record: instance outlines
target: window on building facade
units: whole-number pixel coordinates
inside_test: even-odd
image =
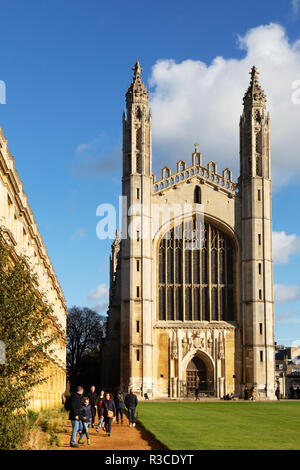
[[[196,217],[187,221],[183,222],[166,233],[160,242],[158,252],[158,320],[163,321],[233,321],[235,317],[234,287],[234,247],[231,238],[212,224],[202,222]]]
[[[195,190],[194,191],[194,203],[201,204],[201,190],[199,186],[196,186]]]
[[[260,362],[263,362],[263,351],[260,351]]]

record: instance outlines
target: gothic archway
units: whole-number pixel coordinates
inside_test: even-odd
[[[196,389],[198,389],[200,395],[209,396],[213,394],[213,377],[211,369],[203,358],[196,354],[188,363],[186,369],[186,394],[189,398],[195,396]]]

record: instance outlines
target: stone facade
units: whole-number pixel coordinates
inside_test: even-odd
[[[22,183],[15,167],[14,159],[9,151],[7,142],[0,128],[0,211],[1,243],[5,243],[12,247],[16,256],[21,255],[27,256],[38,277],[39,288],[45,293],[48,301],[53,307],[53,315],[51,319],[50,330],[55,333],[57,339],[54,347],[54,351],[45,363],[44,376],[49,377],[47,381],[32,391],[30,405],[31,409],[38,410],[62,405],[62,395],[65,391],[66,385],[66,321],[67,311],[64,297],[52,265],[28,202]]]
[[[252,67],[250,84],[244,97],[244,106],[240,122],[240,178],[234,183],[230,169],[218,172],[216,163],[212,161],[205,166],[197,143],[193,152],[191,165],[179,160],[175,174],[166,166],[158,180],[152,173],[152,116],[148,106],[148,92],[142,81],[140,63],[135,63],[133,80],[126,94],[126,109],[123,114],[123,220],[121,240],[118,233],[112,246],[108,335],[103,351],[103,361],[110,367],[103,367],[103,384],[109,387],[131,388],[143,397],[146,392],[151,398],[192,396],[197,387],[202,395],[221,397],[228,393],[241,396],[245,386],[254,387],[258,398],[274,399],[274,344],[270,143],[270,119],[266,111],[266,98],[259,84],[257,68]]]

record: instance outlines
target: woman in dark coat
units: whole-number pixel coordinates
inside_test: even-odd
[[[105,398],[105,393],[102,389],[95,402],[95,403],[97,407],[99,420],[98,427],[97,425],[96,432],[98,432],[102,428],[104,419],[103,414],[101,417],[101,407],[102,403]]]
[[[105,400],[102,402],[100,410],[101,416],[104,416],[105,425],[105,429],[108,437],[110,437],[111,433],[111,425],[114,418],[115,420],[116,412],[116,408],[114,400],[112,398],[110,393],[106,393],[105,396]]]

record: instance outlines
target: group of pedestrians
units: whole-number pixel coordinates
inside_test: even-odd
[[[126,396],[122,391],[118,391],[114,397],[112,393],[101,390],[98,395],[94,386],[91,386],[89,392],[85,392],[83,386],[77,386],[75,391],[71,396],[66,399],[65,407],[69,412],[69,418],[72,424],[72,431],[70,443],[70,447],[79,447],[79,444],[83,444],[84,435],[86,434],[87,444],[90,445],[89,427],[95,428],[96,415],[98,414],[99,421],[96,428],[96,432],[103,430],[109,438],[111,434],[112,421],[116,420],[117,424],[123,424],[123,419],[125,407],[128,411],[129,427],[135,427],[135,412],[138,402],[137,396],[131,390]],[[76,442],[77,433],[79,433],[78,445]]]

